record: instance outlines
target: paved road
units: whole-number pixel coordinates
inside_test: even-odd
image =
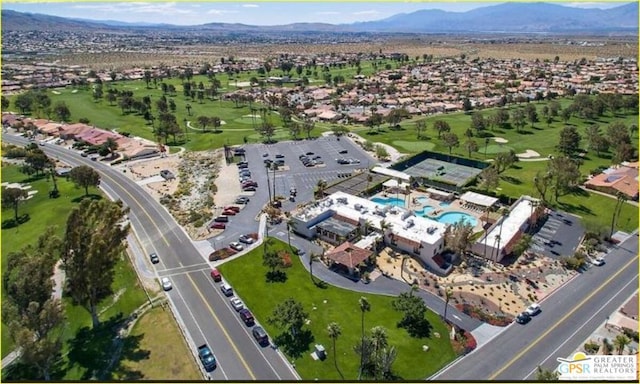
[[[533,318],[529,324],[521,325],[514,323],[488,343],[430,379],[436,380],[513,380],[535,379],[535,370],[538,365],[554,370],[557,366],[556,357],[565,358],[578,348],[580,344],[638,289],[638,235],[634,234],[605,256],[606,264],[601,267],[593,266],[550,296],[541,303],[542,312]]]
[[[160,256],[161,262],[155,266],[157,273],[170,276],[174,287],[167,295],[177,315],[179,322],[183,324],[187,331],[187,340],[192,348],[205,342],[211,346],[219,362],[219,366],[211,375],[212,380],[292,380],[300,379],[279,351],[269,348],[261,348],[251,336],[250,331],[240,320],[218,288],[208,276],[209,265],[193,245],[190,239],[163,207],[152,199],[137,184],[109,166],[82,158],[79,154],[55,145],[47,145],[41,148],[49,155],[75,166],[83,164],[93,166],[101,175],[101,186],[110,195],[121,199],[131,210],[129,218],[146,253],[154,251]],[[18,144],[28,144],[27,140],[18,136],[3,135],[3,141]]]

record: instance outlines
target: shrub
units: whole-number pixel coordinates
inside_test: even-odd
[[[584,344],[584,346],[585,352],[588,354],[596,354],[598,351],[600,347],[601,346],[597,343],[592,341],[590,341]]]
[[[292,266],[292,262],[290,254],[287,252],[281,251],[280,250],[279,255],[281,258],[283,267],[287,268]]]

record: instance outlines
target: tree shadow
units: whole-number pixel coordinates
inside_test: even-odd
[[[71,200],[71,201],[75,203],[79,203],[86,199],[89,200],[93,200],[95,201],[103,199],[101,198],[103,197],[97,194],[90,194],[88,195],[83,195],[75,198]]]
[[[501,179],[509,183],[517,185],[519,185],[523,183],[518,179],[514,177],[510,176],[506,176],[502,175],[504,176],[500,176]]]
[[[32,365],[24,363],[19,359],[12,364],[2,367],[2,382],[21,381],[39,381],[44,380],[44,378],[36,367]],[[62,381],[66,373],[65,365],[61,353],[57,353],[54,364],[50,367],[49,372],[52,381]]]
[[[314,280],[314,284],[317,288],[322,289],[326,289],[328,288],[328,284],[325,281],[321,280]]]
[[[16,227],[29,221],[30,219],[30,215],[28,214],[24,214],[19,216],[17,220],[14,218],[3,220],[1,226],[2,229],[8,229]]]
[[[268,271],[266,274],[266,282],[269,283],[282,283],[286,282],[288,277],[287,277],[286,273],[280,270],[275,270],[277,271]]]
[[[282,348],[283,352],[294,359],[300,358],[306,352],[310,350],[310,346],[315,340],[315,338],[310,330],[305,329],[298,332],[295,339],[290,333],[286,332],[279,335],[274,338],[274,343]]]
[[[591,209],[587,207],[582,204],[578,205],[577,206],[572,204],[566,203],[558,202],[558,206],[563,210],[570,213],[580,212],[584,214],[594,215]]]
[[[432,328],[432,326],[427,319],[423,317],[424,318],[418,319],[412,319],[404,318],[398,322],[397,326],[401,328],[405,328],[411,337],[418,338],[429,338]]]
[[[119,336],[120,330],[127,325],[130,319],[125,319],[120,312],[95,328],[85,327],[81,328],[73,339],[69,341],[68,363],[69,367],[77,366],[84,371],[80,379],[84,381],[93,379],[102,380],[135,380],[144,378],[142,373],[124,366],[122,363],[126,360],[131,361],[139,361],[147,358],[151,352],[138,348],[143,335],[131,335],[123,337]]]

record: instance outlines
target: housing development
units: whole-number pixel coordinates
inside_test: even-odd
[[[638,4],[576,6],[540,3],[466,4],[465,11],[427,10],[427,4],[385,4],[365,13],[358,4],[308,4],[264,4],[191,3],[123,4],[121,9],[102,4],[62,4],[55,10],[17,3],[2,10],[2,379],[7,380],[280,380],[291,381],[538,380],[638,380]],[[104,17],[77,17],[86,9],[104,11]],[[274,19],[269,23],[250,21],[260,11]],[[291,15],[290,24],[275,25],[285,11]],[[335,25],[313,19],[335,15]],[[181,16],[173,22],[159,17],[170,13]]]

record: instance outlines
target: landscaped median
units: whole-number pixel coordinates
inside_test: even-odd
[[[312,278],[297,256],[292,255],[293,261],[291,267],[282,269],[287,278],[267,280],[269,268],[263,265],[263,247],[258,247],[242,257],[217,267],[269,334],[271,340],[287,332],[268,321],[276,307],[290,297],[301,304],[308,316],[299,335],[310,330],[310,336],[293,351],[289,351],[287,358],[292,362],[303,380],[355,380],[358,376],[360,357],[354,350],[361,342],[363,312],[365,334],[370,335],[373,327],[385,327],[389,347],[394,346],[398,353],[392,367],[394,378],[406,380],[421,380],[431,375],[456,358],[447,327],[437,314],[427,311],[428,336],[419,338],[410,336],[405,328],[397,327],[404,316],[392,308],[393,297],[360,293],[321,284],[317,278]],[[329,336],[327,328],[331,322],[336,322],[342,330],[335,340],[336,350],[336,361],[334,362],[333,340]],[[268,250],[291,252],[287,244],[275,239],[269,239]],[[327,359],[315,360],[312,356],[316,343],[325,346]],[[359,301],[363,295],[370,303],[370,311],[362,312]]]

